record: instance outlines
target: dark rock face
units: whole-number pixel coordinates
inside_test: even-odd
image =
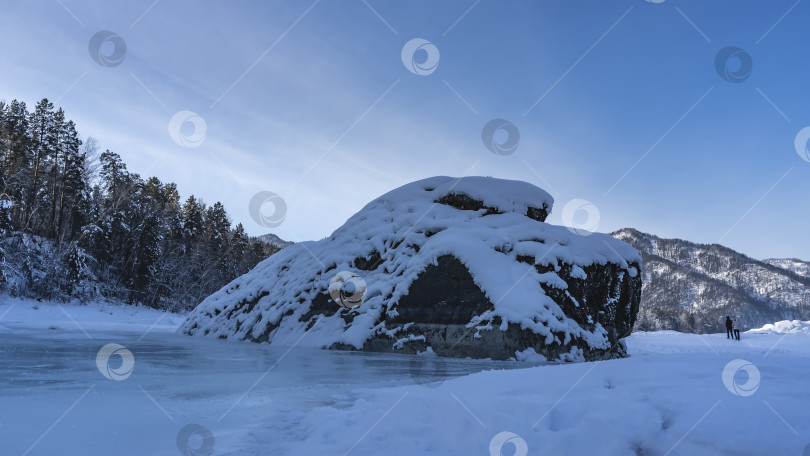
[[[585,349],[582,354],[587,361],[626,356],[625,346],[619,341],[632,332],[641,296],[641,276],[631,277],[615,264],[597,265],[586,268],[587,279],[570,278],[571,265],[560,264],[558,273],[568,285],[568,297],[563,290],[546,286],[544,290],[562,308],[566,315],[591,331],[597,322],[607,330],[610,347],[606,349],[587,349],[587,344],[573,338],[569,343],[545,343],[545,337],[513,324],[508,325],[505,331],[498,328],[502,323],[498,317],[481,325],[491,324],[495,329],[477,332],[476,327],[466,327],[473,318],[493,308],[493,304],[474,282],[473,277],[460,261],[448,254],[438,258],[437,265],[430,265],[412,284],[407,295],[401,298],[397,308],[398,315],[386,321],[388,327],[408,326],[405,330],[396,333],[395,338],[380,333],[367,341],[361,350],[370,351],[412,353],[424,351],[430,346],[438,356],[484,358],[503,360],[514,358],[516,352],[530,347],[549,360],[565,360],[574,346]],[[334,311],[334,304],[323,298],[313,303],[312,313]],[[344,344],[333,344],[332,349],[355,349]],[[544,272],[541,267],[537,266],[538,272]],[[405,342],[395,344],[395,339]]]
[[[449,193],[437,199],[435,203],[444,204],[455,208],[461,210],[478,211],[485,208],[484,215],[498,214],[502,212],[495,208],[486,206],[482,201],[475,199],[463,193]],[[549,213],[549,208],[547,204],[543,204],[539,207],[528,207],[525,215],[531,219],[542,222],[544,222]]]

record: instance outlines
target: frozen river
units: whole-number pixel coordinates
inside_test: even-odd
[[[226,449],[240,448],[257,423],[274,421],[279,424],[319,406],[342,407],[357,401],[357,389],[419,384],[429,388],[444,379],[493,368],[527,367],[523,364],[484,361],[428,359],[424,357],[298,349],[275,349],[265,345],[185,336],[166,331],[122,330],[113,326],[84,330],[64,324],[34,329],[25,328],[24,322],[13,322],[0,337],[0,439],[3,455],[48,455],[65,454],[88,455],[182,455],[177,445],[178,435],[187,424],[199,425],[216,434],[216,450],[210,454],[227,454]],[[122,372],[118,379],[105,377],[97,365],[98,351],[108,343],[118,344],[130,352],[131,372]],[[190,434],[189,448],[205,450],[204,430]],[[124,357],[116,354],[108,359],[111,373],[121,369]]]
[[[698,336],[673,332],[635,333],[628,340],[630,358],[610,361],[541,366],[511,363],[299,349],[276,349],[265,345],[183,336],[173,332],[183,317],[139,308],[101,306],[58,306],[19,301],[0,303],[0,455],[231,455],[396,455],[480,455],[500,456],[563,455],[673,456],[678,455],[810,455],[810,323],[793,323],[743,334],[742,342],[730,341],[720,334]]]

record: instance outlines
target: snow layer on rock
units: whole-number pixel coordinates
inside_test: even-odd
[[[615,263],[626,270],[641,260],[636,250],[626,243],[607,235],[578,236],[565,228],[540,222],[527,216],[530,208],[551,210],[553,199],[548,193],[528,183],[483,177],[433,177],[405,185],[373,200],[326,239],[298,243],[275,254],[203,301],[189,316],[180,331],[226,338],[270,340],[275,344],[326,347],[338,342],[361,348],[366,340],[378,332],[395,333],[397,329],[385,328],[383,319],[397,315],[397,303],[420,273],[442,255],[452,255],[467,267],[475,282],[494,305],[492,309],[472,319],[469,326],[484,324],[500,316],[502,331],[511,323],[546,337],[546,343],[567,343],[573,338],[580,338],[594,348],[608,348],[605,329],[598,324],[591,333],[567,317],[556,303],[543,292],[542,283],[566,290],[567,286],[555,271],[539,274],[534,266],[517,260],[533,256],[535,264],[550,266],[566,263],[583,268],[596,264]],[[365,279],[367,289],[362,307],[350,310],[341,308],[333,315],[299,321],[318,295],[327,293],[331,279],[340,271],[350,271]],[[465,195],[482,202],[485,208],[478,210],[462,210],[436,201],[447,195]],[[349,324],[342,317],[349,312],[357,313]],[[358,265],[355,259],[366,259],[367,265]]]
[[[501,212],[514,212],[522,214],[526,214],[528,207],[538,208],[547,207],[550,213],[554,201],[550,194],[528,182],[499,179],[489,177],[473,176],[461,178],[454,178],[439,176],[415,182],[396,189],[384,195],[380,199],[409,199],[410,195],[417,199],[425,199],[424,192],[428,192],[434,200],[446,195],[463,194],[482,202],[484,206],[497,209]]]
[[[533,363],[545,363],[548,361],[546,357],[537,353],[533,347],[529,347],[524,350],[515,352],[515,359],[518,361]]]
[[[576,265],[575,264],[572,268],[570,275],[573,278],[585,280],[587,279],[587,274],[580,266]],[[636,268],[630,268],[631,271],[635,269]],[[632,277],[635,277],[632,273],[631,274]]]

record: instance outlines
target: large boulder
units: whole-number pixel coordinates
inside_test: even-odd
[[[298,243],[278,252],[203,301],[189,316],[179,330],[187,334],[322,348],[411,353],[433,350],[439,356],[560,361],[583,361],[625,355],[622,338],[630,334],[637,315],[641,292],[640,256],[631,246],[610,236],[596,233],[585,236],[544,222],[554,203],[550,194],[528,183],[481,177],[435,177],[408,184],[375,199],[324,240]]]

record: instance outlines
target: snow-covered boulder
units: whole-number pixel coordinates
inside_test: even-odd
[[[553,206],[553,197],[529,183],[484,177],[433,177],[402,186],[372,201],[326,239],[295,244],[280,251],[203,301],[189,316],[179,330],[187,334],[309,347],[413,353],[429,349],[441,356],[523,360],[527,353],[553,361],[575,361],[625,355],[621,339],[632,332],[641,295],[640,255],[628,244],[605,234],[577,235],[566,228],[543,223]]]
[[[748,333],[767,334],[778,334],[801,333],[810,333],[810,321],[792,320],[782,320],[784,321],[779,321],[772,324],[767,324],[760,328],[752,329],[748,331]]]

